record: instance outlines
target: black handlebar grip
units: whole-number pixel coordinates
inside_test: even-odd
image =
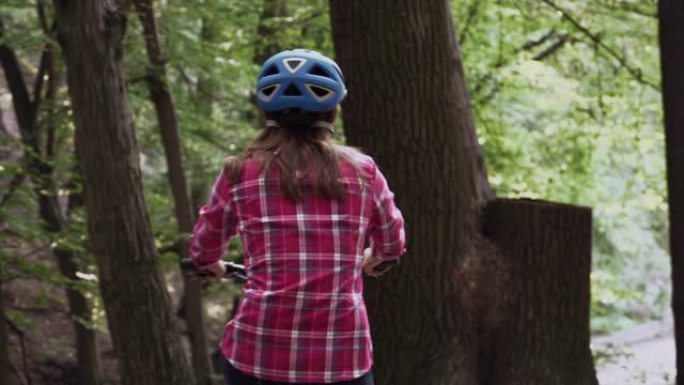
[[[385,271],[391,267],[393,267],[399,264],[399,259],[394,259],[396,260],[388,260],[384,261],[377,265],[373,268],[374,271],[380,273]]]
[[[226,269],[225,278],[236,278],[245,281],[247,278],[247,274],[244,265],[231,262],[221,261]],[[210,271],[198,268],[191,259],[182,259],[180,265],[182,270],[187,273],[193,273],[197,276],[202,277],[212,277],[215,275]],[[399,259],[394,260],[386,260],[374,267],[374,271],[380,273],[385,271],[390,268],[399,264]]]
[[[223,263],[226,268],[226,277],[236,278],[240,280],[247,281],[247,274],[244,265],[239,264],[232,262],[224,262]]]
[[[221,261],[226,269],[225,278],[236,278],[242,280],[246,280],[247,278],[246,271],[243,265],[238,264],[230,262]],[[180,263],[181,268],[183,272],[190,273],[194,273],[194,275],[201,277],[214,277],[215,275],[210,271],[198,268],[191,259],[183,259]]]
[[[194,275],[202,277],[209,277],[214,275],[213,273],[207,270],[198,269],[197,267],[191,259],[182,259],[180,265],[183,272],[190,273],[194,273]]]

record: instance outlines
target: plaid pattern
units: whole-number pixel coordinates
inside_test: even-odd
[[[356,153],[353,166],[348,160],[341,163],[341,180],[346,190],[345,199],[337,201],[324,198],[313,193],[312,186],[303,183],[303,200],[293,203],[280,192],[277,169],[262,172],[256,162],[249,160],[245,163],[239,183],[233,184],[224,173],[217,178],[209,203],[201,208],[190,246],[192,259],[200,267],[214,263],[222,257],[228,239],[238,232],[243,243],[248,280],[243,288],[244,297],[234,318],[227,323],[221,346],[224,356],[236,368],[252,376],[266,380],[291,383],[327,383],[345,381],[360,377],[372,368],[372,347],[367,315],[362,294],[362,251],[368,238],[377,258],[396,259],[405,251],[404,222],[385,179],[370,157]]]

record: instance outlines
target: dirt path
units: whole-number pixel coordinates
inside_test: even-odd
[[[675,377],[675,352],[673,331],[671,318],[663,321],[657,321],[638,326],[616,334],[594,338],[592,342],[592,347],[595,352],[606,352],[612,356],[609,362],[598,366],[597,369],[600,385],[673,385]]]

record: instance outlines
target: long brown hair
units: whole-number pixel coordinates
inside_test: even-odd
[[[345,191],[339,180],[340,172],[340,159],[346,156],[345,148],[332,144],[332,130],[316,122],[335,122],[336,110],[322,113],[311,113],[299,111],[289,111],[266,114],[267,123],[265,127],[241,155],[227,159],[225,163],[226,170],[234,184],[238,181],[246,159],[253,159],[260,163],[262,170],[269,170],[274,163],[279,171],[281,188],[285,196],[294,201],[302,200],[301,184],[304,180],[313,184],[314,192],[330,199],[342,199]]]

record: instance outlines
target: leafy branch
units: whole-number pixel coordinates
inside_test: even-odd
[[[470,28],[474,22],[474,20],[478,15],[482,5],[483,1],[479,0],[474,0],[469,6],[467,15],[464,21],[463,26],[461,30],[457,35],[459,38],[459,43],[462,48],[467,40],[470,30]]]
[[[646,10],[639,6],[635,4],[624,1],[621,1],[613,7],[617,9],[632,13],[637,15],[646,17],[656,19],[658,18],[657,11],[650,11]]]
[[[620,54],[614,49],[602,41],[601,37],[587,28],[574,16],[551,0],[540,0],[561,14],[563,19],[567,21],[575,27],[580,32],[597,46],[618,62],[634,79],[640,83],[648,86],[659,92],[661,87],[650,79],[645,78],[641,69],[631,66],[623,55]]]
[[[532,60],[542,61],[555,53],[565,46],[566,43],[570,40],[568,34],[559,34],[553,29],[537,38],[529,40],[519,47],[515,49],[508,55],[502,56],[491,66],[491,70],[475,82],[475,86],[471,89],[471,94],[474,100],[479,104],[486,104],[494,98],[501,89],[501,82],[495,80],[493,86],[489,87],[491,89],[484,96],[480,96],[491,80],[495,78],[496,71],[509,65],[520,53],[533,50],[538,47],[546,45],[551,41],[554,41],[541,51],[532,56]]]
[[[7,188],[7,192],[4,194],[0,200],[0,208],[1,210],[9,200],[16,190],[23,184],[26,179],[27,175],[26,173],[17,173],[13,178]]]

